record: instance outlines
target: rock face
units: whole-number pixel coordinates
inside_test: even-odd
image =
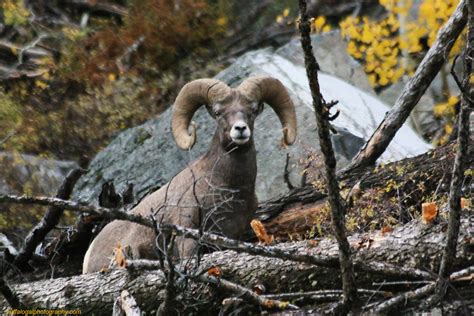
[[[0,193],[5,194],[21,194],[54,195],[57,189],[62,182],[67,173],[72,169],[79,166],[74,162],[45,159],[29,155],[0,152]]]
[[[57,190],[70,170],[79,166],[74,162],[52,160],[29,155],[0,152],[0,194],[23,194],[45,196],[54,196]],[[37,223],[44,213],[44,208],[33,205],[16,205],[0,204],[0,232],[5,233],[15,243],[20,244],[32,225]]]
[[[257,151],[258,168],[257,191],[260,201],[288,190],[283,178],[287,152],[291,157],[289,167],[291,181],[295,185],[299,185],[303,170],[312,164],[318,164],[318,143],[312,102],[303,62],[302,53],[298,42],[293,41],[278,50],[266,49],[250,52],[237,59],[232,65],[220,73],[215,77],[234,87],[250,75],[265,74],[278,78],[288,89],[295,104],[298,121],[298,139],[294,145],[284,150],[277,147],[281,136],[281,126],[275,114],[268,106],[257,119],[254,132]],[[163,185],[175,174],[206,151],[215,129],[215,124],[205,109],[200,109],[192,119],[198,124],[198,141],[190,152],[181,151],[177,148],[171,136],[170,123],[171,110],[167,109],[159,118],[123,132],[91,162],[90,171],[82,177],[76,186],[74,198],[94,204],[104,181],[113,180],[119,192],[129,181],[135,185],[135,195],[140,199],[148,192]],[[315,37],[313,41],[321,68],[326,73],[320,73],[319,79],[323,96],[328,100],[339,100],[337,107],[342,113],[332,124],[340,132],[332,137],[339,165],[343,166],[354,156],[383,118],[388,108],[374,96],[361,67],[346,54],[345,45],[340,39],[339,34],[331,34]],[[424,152],[430,147],[407,126],[401,129],[381,160],[395,160]]]

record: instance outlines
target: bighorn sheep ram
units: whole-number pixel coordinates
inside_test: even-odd
[[[158,221],[219,233],[232,238],[240,238],[248,227],[257,207],[257,198],[255,192],[255,184],[257,171],[256,152],[253,138],[254,122],[263,109],[264,102],[271,106],[278,116],[283,127],[283,145],[293,144],[296,137],[296,118],[294,106],[286,89],[279,80],[264,76],[255,76],[247,79],[236,88],[231,88],[221,81],[213,79],[198,79],[185,85],[177,97],[173,108],[171,125],[174,138],[180,149],[190,150],[196,141],[195,127],[191,120],[195,112],[201,105],[205,105],[210,114],[217,122],[217,127],[208,152],[179,173],[168,183],[141,201],[131,212],[143,216],[149,216],[153,211]],[[154,230],[131,222],[115,220],[104,227],[91,244],[85,256],[83,267],[83,273],[98,271],[109,264],[113,250],[119,243],[128,248],[132,258],[157,258]],[[175,255],[187,256],[192,254],[196,245],[195,241],[188,239],[176,239]]]

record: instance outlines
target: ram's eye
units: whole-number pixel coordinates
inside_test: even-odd
[[[214,111],[214,113],[215,117],[219,117],[221,113],[218,111]]]

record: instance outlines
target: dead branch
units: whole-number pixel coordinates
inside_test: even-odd
[[[424,297],[432,293],[435,287],[435,283],[433,282],[429,284],[417,289],[412,291],[406,292],[391,299],[377,305],[370,312],[377,313],[381,313],[385,311],[393,310],[397,306],[405,302],[419,298]]]
[[[418,298],[425,297],[431,294],[436,288],[436,283],[432,282],[422,287],[412,291],[406,292],[400,295],[394,297],[388,300],[378,304],[369,311],[377,314],[393,310],[397,307],[402,304]],[[474,266],[452,273],[449,279],[453,279],[465,276],[471,274],[474,270]]]
[[[19,308],[22,306],[20,302],[19,298],[16,294],[7,283],[3,275],[0,274],[0,292],[8,303],[11,308]]]
[[[306,74],[308,78],[313,101],[313,107],[315,111],[321,150],[324,156],[326,180],[328,192],[328,197],[331,208],[332,228],[339,247],[339,261],[341,270],[344,293],[344,301],[342,313],[346,313],[353,308],[358,301],[352,262],[350,245],[347,240],[345,228],[345,207],[340,196],[339,185],[336,176],[336,162],[331,140],[329,124],[328,120],[336,118],[337,114],[332,118],[329,115],[329,110],[331,105],[326,103],[321,94],[318,81],[318,74],[319,66],[313,53],[310,35],[311,29],[309,18],[307,14],[307,7],[306,0],[299,0],[299,5],[301,16],[299,27],[301,35],[301,42],[305,57]]]
[[[285,293],[275,294],[261,295],[266,298],[285,300],[288,300],[308,297],[312,299],[316,298],[317,299],[334,299],[339,300],[343,294],[343,290],[320,290],[316,291],[299,292],[291,293]],[[364,289],[358,289],[358,293],[361,295],[366,294],[374,295],[373,294],[381,295],[384,297],[389,297],[393,295],[393,292]]]
[[[221,278],[217,278],[213,276],[205,275],[200,275],[194,279],[199,281],[213,284],[218,287],[236,294],[241,298],[266,309],[293,310],[298,310],[299,307],[290,303],[272,299],[265,298],[246,288],[240,285]]]
[[[39,58],[44,57],[51,56],[51,53],[45,49],[36,47],[40,41],[46,37],[45,35],[42,35],[37,38],[28,44],[22,47],[8,41],[0,39],[0,49],[6,53],[14,55],[17,55],[19,65],[23,62],[23,57],[25,56],[35,58]],[[16,51],[18,53],[12,53]]]
[[[25,243],[15,258],[13,264],[20,269],[24,269],[28,267],[28,262],[31,258],[37,246],[43,241],[46,236],[58,223],[65,209],[59,207],[51,206],[41,220],[29,233],[25,239]],[[69,199],[75,184],[85,171],[85,170],[79,168],[73,170],[68,174],[58,190],[56,197],[62,199]]]
[[[44,197],[32,197],[24,195],[20,196],[10,195],[0,195],[0,203],[29,204],[34,204],[48,206],[54,206],[76,212],[95,215],[105,219],[119,219],[133,222],[152,228],[154,227],[151,220],[135,214],[127,213],[119,209],[109,209],[101,207],[96,207],[79,203],[78,202],[63,200],[58,198]]]
[[[100,1],[78,0],[69,0],[65,3],[79,7],[84,8],[93,12],[103,12],[115,15],[121,17],[128,16],[128,11],[126,7],[117,4]]]
[[[166,253],[163,254],[166,256],[167,268],[168,268],[165,272],[167,279],[165,290],[165,296],[163,301],[158,310],[158,316],[163,316],[176,314],[173,307],[173,302],[176,296],[175,275],[176,275],[175,266],[173,261],[172,252],[175,245],[175,241],[176,235],[172,235],[166,249]],[[161,268],[163,271],[163,265],[160,261]],[[159,228],[155,225],[156,229]]]
[[[474,55],[473,43],[474,37],[474,1],[469,0],[468,37],[466,44],[464,63],[465,67],[465,75],[463,81],[463,91],[461,95],[461,106],[458,118],[457,152],[453,168],[449,196],[449,220],[446,243],[439,273],[440,281],[437,287],[437,295],[443,296],[444,280],[452,267],[452,263],[455,255],[459,232],[460,224],[462,185],[464,178],[464,174],[468,161],[468,156],[470,136],[470,115],[473,105],[471,101],[474,89],[472,88],[471,77],[472,66]],[[467,91],[470,95],[466,95]]]
[[[338,174],[346,174],[357,169],[362,169],[373,164],[383,153],[399,129],[403,124],[442,66],[446,59],[457,38],[466,24],[467,20],[467,0],[461,0],[455,11],[446,24],[440,30],[434,43],[430,48],[415,72],[414,76],[410,78],[391,110],[388,113],[361,150],[353,159],[350,165],[341,170]]]

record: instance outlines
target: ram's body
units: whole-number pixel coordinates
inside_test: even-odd
[[[158,221],[215,232],[237,239],[245,232],[257,208],[257,198],[255,194],[255,183],[257,171],[255,146],[253,140],[253,122],[263,107],[262,101],[268,102],[275,109],[284,127],[284,143],[289,144],[294,142],[296,130],[296,120],[293,106],[284,87],[275,79],[263,77],[252,77],[235,90],[216,80],[206,79],[196,81],[183,88],[175,103],[172,123],[173,133],[178,146],[184,149],[190,149],[196,140],[194,128],[191,123],[191,136],[188,132],[192,115],[201,104],[208,106],[208,110],[219,123],[207,153],[178,174],[167,184],[141,201],[131,212],[144,216],[154,215]],[[133,258],[157,258],[156,235],[152,229],[130,222],[116,220],[109,224],[99,233],[90,246],[85,256],[83,269],[84,273],[97,271],[108,266],[113,254],[113,248],[120,243],[124,247],[128,247]],[[196,243],[189,239],[176,239],[176,254],[182,256],[191,255],[195,249]],[[262,92],[257,83],[269,80],[267,91]],[[286,108],[279,108],[275,103],[286,105]],[[274,95],[266,96],[270,91]]]

